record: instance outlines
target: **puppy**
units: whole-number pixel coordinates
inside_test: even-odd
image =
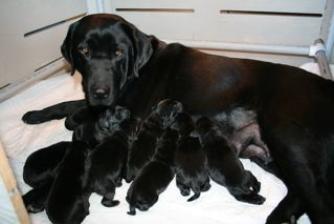
[[[81,223],[89,213],[89,194],[87,194],[88,178],[88,172],[90,168],[89,155],[90,150],[87,144],[78,141],[72,143],[70,148],[67,152],[59,167],[58,171],[48,195],[46,203],[46,213],[51,222],[57,224],[72,224]]]
[[[129,121],[130,117],[130,111],[119,106],[112,117],[114,117],[113,122],[107,126],[112,130],[111,136],[106,139],[93,150],[91,157],[91,165],[89,179],[91,192],[93,191],[103,196],[101,203],[107,207],[117,206],[120,202],[113,200],[115,193],[115,187],[121,186],[122,178],[125,172],[125,167],[127,158],[129,143],[128,145],[129,137],[125,123]]]
[[[95,149],[96,156],[93,156],[93,161],[100,160],[93,163],[101,166],[94,166],[92,170],[96,170],[92,176],[95,184],[97,181],[95,175],[98,176],[97,171],[103,166],[110,167],[102,170],[100,176],[106,175],[117,176],[113,180],[117,186],[121,185],[121,178],[125,176],[124,166],[128,150],[127,146],[128,142],[127,137],[135,124],[135,121],[128,110],[117,105],[114,110],[108,110],[100,116],[98,121],[94,123],[88,123],[80,125],[74,132],[74,142],[78,141],[82,141],[92,148],[93,146],[103,143]],[[52,184],[57,173],[57,168],[64,157],[66,151],[74,147],[70,142],[61,142],[39,150],[30,155],[25,163],[23,175],[25,182],[34,188],[24,195],[23,199],[28,212],[36,213],[44,210],[46,198],[50,190]],[[101,154],[106,153],[106,149],[111,148],[107,153],[110,157],[108,161],[103,163],[103,159],[99,160]],[[96,191],[103,195],[107,194],[103,187],[98,187]],[[105,165],[113,160],[112,166]],[[121,154],[117,151],[122,148]],[[122,164],[120,169],[117,164]],[[111,157],[110,153],[116,153]],[[104,205],[108,206],[107,201]],[[121,171],[121,175],[117,174]],[[113,144],[115,144],[115,150]]]
[[[151,206],[157,202],[159,196],[167,187],[172,180],[174,176],[173,162],[176,143],[178,136],[177,132],[175,130],[167,129],[159,140],[157,144],[156,154],[155,154],[153,159],[148,163],[142,169],[131,184],[127,193],[126,199],[129,204],[130,209],[128,213],[130,215],[136,215],[136,208],[142,211],[148,210]]]
[[[197,128],[203,148],[207,154],[209,173],[211,179],[221,185],[226,187],[229,191],[237,200],[254,204],[263,204],[265,198],[258,194],[260,188],[260,184],[251,172],[244,170],[242,163],[239,160],[233,147],[233,145],[229,146],[218,126],[212,121],[205,117],[201,117],[196,124]]]
[[[183,110],[182,104],[176,101],[170,99],[166,99],[161,101],[153,108],[151,113],[144,121],[140,128],[138,133],[135,138],[137,139],[133,143],[131,148],[129,152],[127,166],[127,175],[126,180],[128,183],[132,181],[140,170],[145,164],[151,160],[155,152],[157,140],[161,135],[163,131],[163,129],[170,125],[171,122],[175,115]]]
[[[52,185],[47,201],[46,211],[51,221],[55,223],[80,223],[88,213],[89,204],[88,200],[91,193],[95,192],[103,196],[102,204],[108,207],[119,205],[119,201],[114,201],[115,187],[120,185],[121,181],[123,168],[125,164],[128,150],[128,136],[122,128],[122,122],[130,119],[130,112],[126,109],[122,107],[117,107],[111,117],[106,116],[109,122],[114,121],[107,125],[112,131],[106,139],[93,150],[88,150],[88,144],[77,141],[73,141],[69,154],[66,154],[64,159],[59,169],[57,176]],[[60,204],[66,204],[65,208],[60,208]],[[68,170],[73,166],[73,171]],[[66,191],[65,195],[60,192]],[[87,147],[83,148],[82,144]]]
[[[206,155],[202,149],[200,142],[198,137],[192,137],[195,125],[190,115],[186,113],[181,113],[177,115],[177,116],[172,126],[173,129],[177,130],[179,134],[179,138],[177,144],[177,149],[175,155],[175,160],[176,182],[178,188],[183,196],[188,196],[190,193],[190,188],[195,194],[187,200],[192,201],[196,199],[200,196],[200,192],[209,190],[210,186],[208,173],[207,170],[207,164]]]
[[[23,201],[26,207],[27,211],[31,213],[35,213],[43,211],[45,207],[45,202],[52,183],[56,175],[56,170],[60,162],[63,158],[66,152],[69,148],[71,144],[70,142],[60,142],[38,150],[31,154],[27,159],[24,165],[23,172],[23,176],[24,182],[34,189],[31,190],[23,195]]]

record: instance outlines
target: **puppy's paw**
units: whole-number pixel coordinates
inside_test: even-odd
[[[39,124],[44,122],[47,121],[47,120],[43,114],[39,111],[30,111],[26,113],[25,113],[22,118],[22,121],[27,124]]]
[[[38,204],[28,204],[27,206],[26,204],[26,209],[28,213],[37,213],[41,212],[45,209],[44,205]]]
[[[135,206],[130,205],[130,208],[128,212],[127,213],[127,214],[132,216],[136,215],[136,211]]]
[[[190,194],[190,189],[180,189],[180,192],[182,196],[189,196]]]
[[[101,204],[105,206],[106,207],[112,207],[116,206],[120,204],[120,201],[116,200],[114,200],[108,199],[104,197],[101,202]]]
[[[64,124],[66,128],[66,129],[71,130],[73,130],[80,125],[81,124],[79,124],[74,121],[69,117],[65,119],[65,123]]]

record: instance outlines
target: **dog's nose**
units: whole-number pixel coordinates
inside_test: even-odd
[[[93,97],[96,99],[104,99],[108,98],[110,91],[110,89],[106,87],[102,88],[101,87],[99,88],[94,89],[93,93]]]

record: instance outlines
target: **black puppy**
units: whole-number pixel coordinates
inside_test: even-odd
[[[159,140],[157,144],[156,154],[154,156],[153,160],[146,164],[140,172],[132,183],[127,193],[126,199],[130,206],[129,215],[136,215],[136,208],[142,211],[148,210],[151,206],[157,202],[159,196],[167,187],[172,180],[174,176],[173,162],[174,158],[174,154],[176,146],[176,142],[178,137],[178,133],[174,130],[168,128],[163,134]]]
[[[119,204],[119,201],[113,200],[115,193],[115,189],[117,186],[121,186],[121,182],[124,175],[129,145],[129,137],[127,127],[125,124],[130,120],[130,111],[122,107],[118,107],[110,120],[114,120],[108,126],[112,132],[110,137],[108,137],[93,150],[91,157],[91,165],[89,178],[90,186],[90,191],[93,191],[103,196],[101,203],[105,206],[109,207],[114,206]]]
[[[86,190],[88,185],[88,172],[90,168],[89,155],[90,148],[83,142],[76,141],[72,143],[64,158],[59,166],[58,171],[48,195],[46,203],[46,212],[51,222],[57,224],[70,224],[81,223],[85,217],[89,214],[89,195]]]
[[[38,150],[31,154],[27,159],[24,165],[23,172],[23,176],[24,182],[34,189],[31,190],[23,195],[23,200],[25,205],[28,212],[35,213],[39,212],[44,210],[45,206],[45,202],[52,183],[56,175],[56,169],[63,158],[66,152],[72,144],[69,142],[60,142],[53,145]]]
[[[207,170],[207,162],[206,155],[202,149],[200,142],[198,137],[192,137],[195,126],[193,121],[190,115],[186,113],[180,113],[176,118],[172,126],[172,128],[178,131],[179,137],[177,144],[177,149],[175,155],[175,159],[176,183],[182,195],[186,196],[190,194],[190,188],[195,194],[187,200],[192,201],[196,199],[200,196],[200,192],[209,190],[211,186],[209,182],[209,176]]]
[[[219,184],[225,186],[229,191],[237,200],[254,204],[263,204],[265,198],[258,194],[260,188],[260,184],[251,172],[244,170],[242,163],[239,160],[232,146],[229,146],[222,133],[214,122],[205,117],[201,117],[196,123],[201,142],[207,155],[208,161],[209,174],[212,179]]]
[[[112,159],[114,164],[107,169],[103,169],[100,176],[106,175],[118,176],[113,179],[118,187],[121,183],[121,178],[125,176],[124,166],[128,150],[127,146],[128,142],[127,137],[135,124],[128,110],[117,105],[113,111],[108,110],[101,114],[97,122],[93,123],[89,122],[81,125],[75,129],[73,138],[75,142],[80,141],[86,142],[88,146],[92,147],[102,142],[103,144],[95,149],[96,155],[91,158],[95,161],[99,159],[101,154],[105,153],[105,148],[110,149],[106,153],[116,153],[111,158],[105,157],[109,159],[104,165],[102,159],[98,162],[93,162],[102,166],[106,166]],[[61,142],[39,150],[29,156],[25,164],[23,173],[24,181],[34,188],[23,196],[24,202],[28,211],[34,213],[44,210],[45,206],[45,201],[55,177],[57,175],[60,162],[64,158],[65,152],[73,147],[70,142]],[[99,177],[98,171],[100,166],[93,166],[94,173],[93,178],[95,184],[97,175]],[[104,195],[102,187],[96,190]],[[122,164],[120,169],[117,164]],[[113,145],[117,146],[114,150]],[[117,152],[122,149],[121,153]],[[107,201],[104,205],[108,205]]]
[[[183,109],[182,105],[178,102],[170,99],[166,99],[161,101],[153,108],[151,113],[145,120],[141,126],[138,134],[135,141],[133,143],[128,156],[127,170],[127,174],[126,181],[131,182],[135,178],[137,174],[144,165],[151,160],[154,154],[157,141],[158,137],[162,134],[164,128],[170,125],[171,121],[176,114],[181,112]]]

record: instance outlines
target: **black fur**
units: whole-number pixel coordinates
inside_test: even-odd
[[[72,224],[81,223],[89,213],[89,194],[86,193],[88,182],[88,174],[90,163],[88,162],[90,150],[86,144],[82,142],[73,142],[70,148],[66,154],[60,165],[55,179],[52,184],[52,186],[48,195],[46,205],[46,212],[51,222],[55,224]]]
[[[167,187],[172,180],[175,174],[173,167],[174,154],[176,146],[176,142],[178,135],[176,131],[169,129],[167,129],[159,140],[157,144],[156,154],[154,156],[153,160],[148,163],[143,167],[130,186],[127,194],[126,199],[129,204],[130,209],[128,213],[130,215],[136,215],[136,208],[142,211],[146,211],[157,202],[159,196]]]
[[[137,174],[144,165],[151,160],[155,152],[156,145],[157,139],[162,133],[164,128],[170,125],[175,115],[183,110],[182,105],[178,102],[170,99],[166,99],[159,102],[152,110],[151,114],[145,120],[141,126],[138,134],[135,139],[129,152],[127,167],[127,176],[126,181],[131,182],[135,178]]]
[[[143,119],[150,111],[151,107],[162,99],[169,98],[177,100],[183,104],[191,115],[203,115],[212,117],[224,111],[239,107],[254,111],[264,143],[268,146],[273,163],[279,172],[279,176],[293,194],[287,201],[302,201],[303,211],[307,213],[313,223],[330,224],[334,223],[334,178],[333,174],[334,164],[334,125],[334,85],[332,81],[324,79],[301,69],[291,66],[247,59],[241,59],[210,55],[177,43],[167,44],[152,36],[148,36],[119,16],[107,14],[98,14],[87,16],[71,25],[62,47],[63,54],[74,70],[78,70],[83,75],[83,85],[87,100],[65,102],[37,111],[27,112],[22,119],[27,123],[39,123],[68,116],[88,102],[89,106],[103,105],[112,107],[117,104],[127,107],[135,115]],[[283,213],[291,213],[292,206],[285,206],[286,210],[280,209],[272,211],[274,216],[279,217]],[[122,53],[115,53],[119,47]]]
[[[200,142],[198,137],[192,137],[191,134],[193,134],[194,128],[194,124],[191,116],[185,113],[179,113],[176,117],[172,127],[179,132],[179,138],[177,144],[177,149],[175,155],[175,159],[176,183],[182,195],[185,196],[189,195],[191,189],[195,194],[187,200],[192,201],[198,198],[201,192],[209,190],[210,187],[208,171],[207,170],[207,160],[206,155],[202,149]]]
[[[260,184],[252,173],[244,169],[236,154],[235,149],[229,146],[218,127],[209,119],[204,116],[197,121],[197,127],[203,147],[207,155],[209,172],[211,179],[221,185],[226,187],[229,191],[237,200],[254,204],[262,204],[266,199],[257,193],[260,191]]]

